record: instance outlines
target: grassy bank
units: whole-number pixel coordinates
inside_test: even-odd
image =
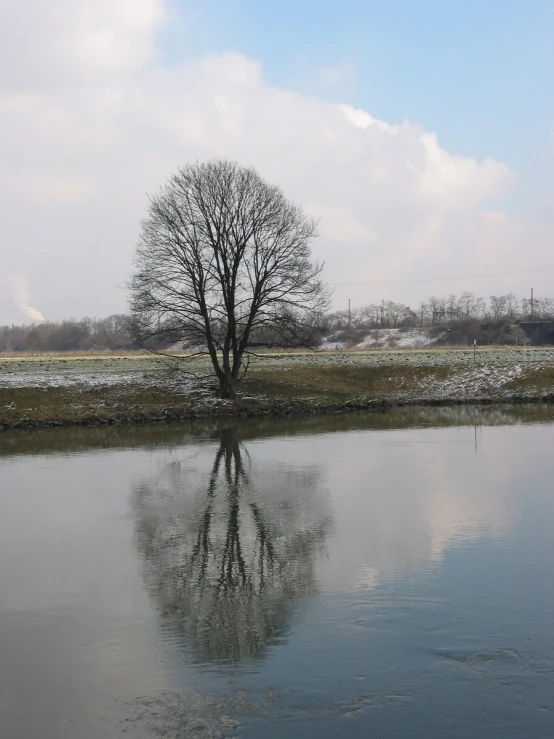
[[[192,381],[188,375],[167,371],[157,358],[136,355],[89,357],[15,357],[0,359],[0,426],[5,429],[57,425],[82,425],[138,423],[203,417],[307,414],[420,404],[498,403],[554,400],[554,349],[516,350],[480,350],[476,357],[469,350],[443,350],[301,354],[280,355],[279,360],[267,357],[254,361],[235,401],[220,401],[215,398],[213,383]],[[185,367],[201,373],[210,370],[205,360],[195,360],[196,364]]]

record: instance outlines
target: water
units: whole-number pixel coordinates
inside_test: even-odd
[[[109,738],[326,737],[552,737],[554,726],[554,579],[554,408],[536,407],[513,409],[422,409],[291,422],[1,433],[0,448],[0,737],[8,739]]]

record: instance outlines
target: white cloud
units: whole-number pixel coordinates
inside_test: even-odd
[[[373,126],[382,131],[387,132],[393,135],[398,133],[400,129],[398,125],[390,125],[383,121],[376,119],[367,112],[363,110],[358,109],[346,104],[342,104],[338,106],[342,111],[349,122],[353,125],[360,128],[365,129],[369,128]]]
[[[498,210],[493,202],[513,184],[514,174],[501,162],[454,156],[439,146],[436,135],[408,121],[393,126],[349,105],[335,105],[270,86],[264,79],[261,64],[238,53],[212,55],[165,67],[156,53],[156,37],[169,13],[161,0],[77,0],[49,3],[37,0],[21,3],[7,0],[0,38],[6,60],[0,94],[3,225],[2,262],[5,271],[28,275],[49,317],[124,310],[124,292],[116,287],[127,279],[140,218],[144,215],[146,193],[155,191],[175,168],[187,161],[222,155],[253,165],[319,218],[321,236],[315,246],[317,256],[326,260],[329,279],[336,282],[423,278],[427,275],[474,271],[476,261],[486,264],[489,251],[499,260],[498,232],[511,243],[510,223],[493,226],[481,217],[481,210]],[[385,296],[410,301],[416,295],[404,286],[336,291],[338,302],[352,295],[354,305]],[[547,261],[549,228],[533,243],[537,262]],[[525,240],[525,225],[515,231]],[[28,55],[17,53],[24,45]]]
[[[338,205],[327,203],[312,203],[306,202],[303,206],[306,213],[322,223],[326,238],[351,246],[357,245],[363,249],[367,249],[370,244],[378,240],[379,236],[368,225],[358,218],[346,204]]]
[[[5,87],[21,85],[33,87],[38,83],[62,84],[69,80],[78,81],[85,75],[95,75],[133,69],[142,66],[154,58],[155,50],[154,41],[156,31],[162,27],[167,17],[164,0],[40,0],[2,0],[3,21],[0,25],[0,46],[3,60],[1,81]]]

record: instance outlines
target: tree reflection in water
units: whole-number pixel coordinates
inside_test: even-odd
[[[166,629],[191,655],[195,662],[234,662],[263,658],[269,647],[285,637],[289,629],[298,598],[316,592],[315,564],[324,551],[330,523],[327,495],[322,489],[318,469],[254,462],[234,429],[228,428],[219,432],[220,443],[211,468],[198,489],[194,487],[195,470],[187,471],[180,463],[167,465],[154,480],[137,485],[133,493],[137,547],[143,562],[146,587],[158,606]]]

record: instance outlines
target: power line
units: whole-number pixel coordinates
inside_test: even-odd
[[[541,273],[542,272],[554,271],[554,266],[534,269],[483,274],[475,274],[425,279],[407,280],[379,280],[359,282],[332,282],[328,284],[336,286],[360,286],[384,284],[420,284],[455,281],[471,279],[478,279],[505,276],[510,276]],[[21,309],[9,309],[0,307],[0,312],[10,312],[25,313],[28,311]],[[90,293],[79,297],[81,298],[106,293],[110,288],[94,293]],[[66,300],[53,303],[47,305],[61,305],[71,302]]]
[[[525,270],[484,274],[478,274],[425,279],[407,280],[380,280],[361,282],[351,282],[329,283],[335,286],[358,286],[380,284],[419,284],[439,282],[443,282],[504,276],[509,276],[531,274],[542,272],[554,271],[554,266],[530,270]]]

